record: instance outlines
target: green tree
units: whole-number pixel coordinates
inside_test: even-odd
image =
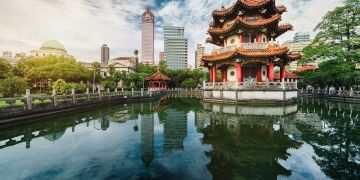
[[[102,81],[102,86],[106,89],[110,88],[109,89],[110,91],[114,91],[117,86],[117,85],[114,81],[110,80],[104,80],[106,81]]]
[[[115,69],[115,68],[114,64],[110,64],[109,66],[108,64],[108,71],[111,77],[114,77]]]
[[[5,97],[12,97],[19,96],[22,94],[24,94],[27,87],[27,83],[26,82],[23,78],[15,76],[11,76],[0,80],[0,93]]]
[[[359,61],[360,57],[359,49],[360,23],[360,0],[346,0],[343,6],[335,8],[335,10],[329,12],[323,17],[321,22],[316,26],[315,30],[319,31],[314,41],[311,45],[304,49],[304,55],[300,62],[303,63],[310,62],[316,60],[331,60],[335,59],[339,61]]]
[[[66,87],[67,83],[62,79],[58,79],[57,81],[53,82],[52,87],[58,94],[65,94],[66,92]]]
[[[11,64],[4,59],[1,59],[0,57],[0,79],[4,79],[6,77],[11,75],[12,74],[11,71],[12,73],[12,68]]]
[[[188,78],[190,79],[187,79],[181,83],[181,87],[184,88],[196,88],[197,84],[192,78]]]

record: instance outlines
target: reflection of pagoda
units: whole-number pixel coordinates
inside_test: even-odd
[[[298,148],[300,144],[284,135],[282,129],[274,132],[272,120],[263,116],[242,116],[242,117],[227,115],[218,115],[211,114],[211,124],[202,130],[204,134],[204,143],[211,144],[213,148],[210,152],[206,152],[207,155],[211,160],[207,167],[213,176],[214,179],[276,179],[279,175],[290,176],[292,171],[286,169],[279,164],[278,159],[286,160],[288,157],[287,149],[292,148]]]
[[[166,109],[168,110],[164,111],[165,115],[164,130],[164,149],[167,151],[178,149],[182,149],[184,148],[183,143],[184,140],[187,135],[187,114],[184,112],[173,109]]]
[[[154,158],[154,117],[151,113],[151,115],[142,115],[141,118],[141,139],[142,153],[141,158],[145,165],[149,166],[153,160]]]
[[[285,66],[290,62],[300,58],[302,56],[297,53],[289,53],[288,47],[281,47],[274,42],[275,39],[284,33],[293,28],[291,24],[278,25],[281,19],[282,13],[286,11],[285,6],[275,6],[275,0],[237,0],[235,4],[231,7],[218,9],[213,12],[213,20],[208,31],[210,37],[205,41],[223,47],[213,51],[211,55],[206,55],[202,57],[204,67],[208,67],[210,72],[209,84],[205,84],[204,89],[210,90],[229,89],[229,88],[253,91],[257,89],[272,91],[275,89],[280,89],[288,91],[297,89],[295,82],[284,82],[285,78]],[[274,66],[279,66],[281,70],[281,81],[284,83],[274,83]],[[217,70],[221,70],[221,82],[229,82],[214,85],[217,81]],[[263,97],[259,96],[254,99],[266,100],[267,96]],[[229,99],[231,94],[227,95],[223,94]],[[215,93],[212,98],[217,98]],[[277,99],[280,100],[289,100],[287,99]]]

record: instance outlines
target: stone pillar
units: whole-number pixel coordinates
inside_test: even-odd
[[[237,79],[237,83],[239,83],[243,82],[243,75],[241,62],[237,62],[239,63],[236,63],[236,69]]]
[[[274,65],[273,60],[269,60],[268,71],[268,81],[273,82],[274,80]]]
[[[110,90],[111,89],[107,88],[108,97],[109,101],[111,99],[110,94]]]
[[[75,90],[76,89],[72,88],[72,94],[71,92],[72,98],[72,103],[75,104],[76,104],[76,99]]]
[[[144,88],[141,88],[141,95],[143,98],[144,94]]]
[[[100,102],[102,98],[101,95],[101,89],[99,85],[98,87],[98,92]]]
[[[56,89],[53,89],[52,93],[53,103],[53,107],[57,107],[58,106],[57,101],[57,96]]]
[[[354,93],[352,86],[350,89],[350,93],[349,96],[352,97]]]
[[[285,64],[282,64],[280,70],[280,78],[283,83],[285,80]]]
[[[32,110],[32,97],[31,96],[30,89],[26,89],[26,96],[25,94],[27,106],[27,110]]]
[[[256,75],[257,73],[256,77],[256,81],[258,82],[262,82],[262,68],[260,63],[258,64],[257,65],[257,71]]]
[[[134,88],[132,88],[131,92],[132,94],[130,95],[134,96]]]
[[[341,87],[339,87],[338,94],[340,96],[342,91]]]
[[[86,90],[87,102],[91,102],[90,101],[89,88],[86,88]]]

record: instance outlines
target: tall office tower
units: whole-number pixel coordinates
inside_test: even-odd
[[[154,63],[154,23],[155,19],[153,13],[152,13],[150,8],[148,7],[142,16],[142,59],[141,63],[153,65]]]
[[[154,158],[154,115],[152,114],[148,115],[141,115],[141,147],[142,151],[141,158],[144,164],[148,166],[150,165]]]
[[[104,43],[101,47],[101,63],[103,63],[108,64],[110,56],[110,52],[108,51],[110,51],[109,47],[105,44]]]
[[[159,59],[160,63],[162,61],[164,61],[164,52],[160,52],[159,55]]]
[[[10,51],[3,51],[3,58],[6,59],[11,59],[12,57],[12,52]]]
[[[309,33],[297,32],[294,37],[293,40],[295,42],[310,41],[310,35]]]
[[[201,61],[202,63],[201,59],[204,54],[205,49],[206,48],[201,45],[203,44],[197,44],[197,48],[195,52],[195,68],[197,69],[202,68]]]
[[[184,27],[177,27],[170,25],[165,25],[164,28],[164,59],[165,60],[168,67],[168,68],[173,70],[187,68],[188,60],[188,42],[187,38],[184,37]]]

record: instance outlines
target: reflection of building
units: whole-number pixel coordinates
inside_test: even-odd
[[[101,47],[101,63],[109,64],[108,63],[108,62],[110,58],[110,51],[109,47],[105,44],[104,43]]]
[[[177,27],[169,25],[165,25],[164,28],[164,58],[169,69],[182,69],[187,68],[188,60],[188,42],[187,38],[184,37],[184,27]]]
[[[202,44],[197,44],[197,48],[195,52],[195,68],[197,69],[202,68],[202,66],[201,63],[202,65],[201,59],[205,52],[205,47],[202,46]]]
[[[197,133],[198,132],[202,129],[205,128],[205,119],[204,112],[202,111],[196,111],[195,114],[195,125],[197,129]]]
[[[154,25],[155,19],[153,13],[152,13],[150,8],[147,8],[145,12],[143,13],[142,18],[142,59],[141,63],[144,64],[154,65]]]
[[[141,115],[141,141],[142,153],[141,158],[144,164],[148,166],[149,165],[150,165],[154,158],[154,115],[152,114],[150,115]]]
[[[73,56],[69,55],[66,50],[64,46],[62,44],[55,40],[51,40],[42,44],[42,45],[39,50],[33,50],[31,51],[31,55],[34,57],[42,57],[50,55],[58,56],[62,56],[70,58],[73,58]]]
[[[168,109],[163,113],[165,113],[164,132],[164,150],[167,151],[173,150],[182,149],[184,148],[183,143],[184,140],[187,135],[187,115],[185,112],[174,110],[176,109]]]

